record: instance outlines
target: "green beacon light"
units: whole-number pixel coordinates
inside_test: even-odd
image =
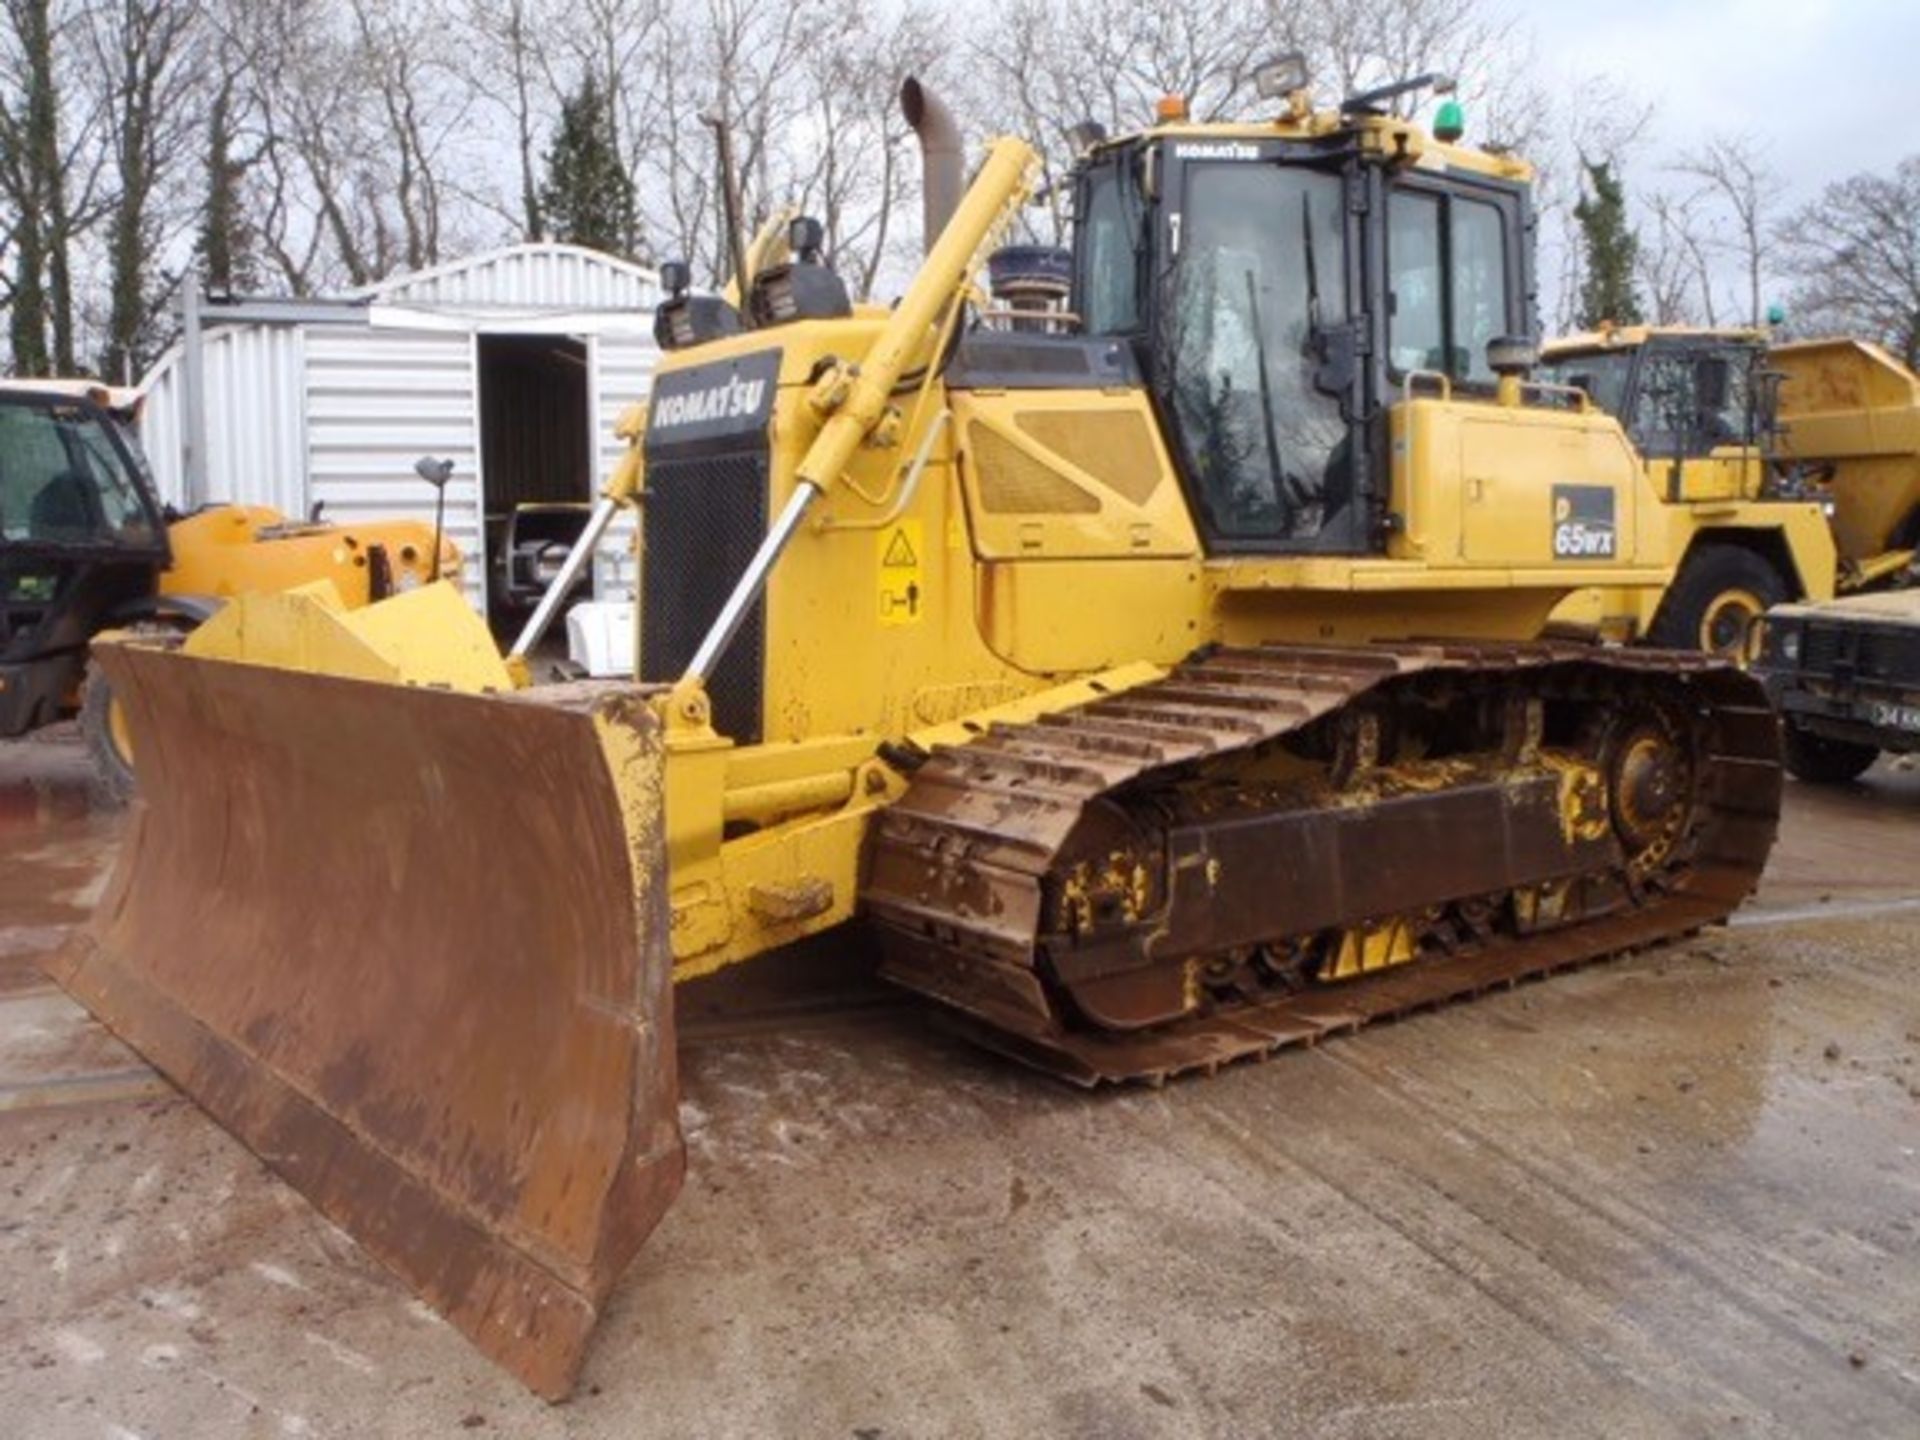
[[[1463,136],[1465,129],[1465,117],[1464,108],[1458,100],[1449,97],[1441,103],[1436,112],[1433,124],[1433,133],[1436,139],[1446,143],[1456,142]]]

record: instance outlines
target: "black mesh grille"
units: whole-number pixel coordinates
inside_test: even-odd
[[[682,674],[766,534],[767,460],[764,450],[743,454],[650,460],[647,467],[642,578],[641,676],[650,681],[672,681]],[[761,740],[765,634],[764,605],[756,603],[708,683],[716,730],[744,745]]]
[[[1882,626],[1859,623],[1828,625],[1815,622],[1805,627],[1800,666],[1807,673],[1909,685],[1920,672],[1920,633],[1898,625]]]
[[[1804,670],[1822,674],[1830,672],[1839,654],[1840,636],[1838,631],[1828,626],[1810,625],[1803,629],[1801,666]]]

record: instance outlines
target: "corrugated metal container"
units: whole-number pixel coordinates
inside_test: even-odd
[[[423,454],[455,462],[446,497],[446,531],[469,557],[467,591],[477,607],[485,604],[481,497],[479,391],[475,337],[483,334],[564,335],[585,340],[589,359],[588,406],[597,476],[603,476],[621,451],[611,429],[621,409],[647,393],[657,356],[650,324],[660,293],[656,272],[578,246],[537,244],[514,246],[385,281],[341,297],[340,323],[220,324],[218,303],[207,305],[203,344],[208,442],[206,493],[212,498],[270,505],[299,516],[319,501],[326,517],[345,523],[398,516],[432,520],[435,495],[412,467]],[[146,375],[142,436],[163,497],[179,505],[186,495],[184,361],[177,345]],[[623,521],[605,543],[614,549],[631,545],[631,522]]]
[[[304,428],[302,406],[305,328],[252,325],[220,328],[207,334],[204,348],[208,397],[208,496],[271,505],[289,514],[301,514],[306,504]],[[163,498],[172,505],[184,504],[184,374],[179,346],[172,347],[142,382],[146,398],[140,421],[141,436]]]
[[[476,390],[472,336],[463,333],[379,332],[379,343],[370,344],[368,331],[317,327],[307,336],[304,403],[307,443],[306,472],[310,500],[322,505],[324,518],[343,523],[407,517],[432,518],[435,490],[414,472],[415,460],[428,455],[453,461],[453,476],[446,488],[445,530],[468,558],[465,589],[476,605],[484,605],[485,566],[477,562],[481,549]]]

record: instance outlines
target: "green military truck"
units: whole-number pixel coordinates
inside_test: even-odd
[[[1920,750],[1920,588],[1854,596],[1822,604],[1777,606],[1763,619],[1755,648],[1754,669],[1765,681],[1786,722],[1786,763],[1790,772],[1804,781],[1833,784],[1849,782],[1865,772],[1883,752],[1901,754]]]

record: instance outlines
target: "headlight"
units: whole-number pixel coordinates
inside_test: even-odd
[[[1789,662],[1797,663],[1801,653],[1801,637],[1798,629],[1788,629],[1781,633],[1778,644],[1778,651],[1782,658]]]
[[[565,556],[542,555],[536,558],[532,566],[533,577],[537,583],[543,586],[548,585],[558,578],[565,564]]]

